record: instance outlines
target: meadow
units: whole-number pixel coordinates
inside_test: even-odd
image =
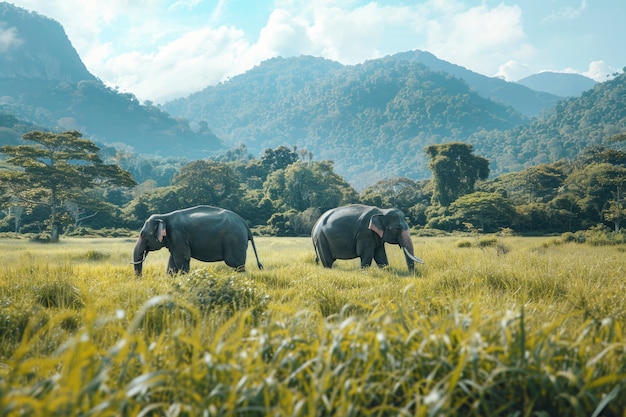
[[[360,270],[358,260],[337,261],[332,270],[316,265],[310,238],[255,237],[263,270],[257,269],[249,247],[246,272],[236,273],[222,263],[192,262],[190,275],[166,276],[167,250],[149,253],[142,277],[135,277],[131,263],[134,238],[63,238],[59,244],[41,244],[22,239],[0,238],[0,416],[267,416],[626,416],[626,245],[597,246],[568,242],[557,237],[470,236],[414,237],[415,254],[426,261],[409,274],[400,248],[387,245],[390,267]]]

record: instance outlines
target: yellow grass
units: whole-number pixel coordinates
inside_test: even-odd
[[[258,270],[250,247],[245,272],[238,274],[222,263],[191,262],[192,271],[201,269],[210,277],[235,277],[236,282],[248,280],[270,299],[262,317],[206,311],[194,304],[192,294],[181,292],[190,277],[165,275],[168,253],[166,249],[147,255],[142,278],[135,277],[131,263],[134,238],[103,239],[64,238],[60,244],[37,244],[15,238],[0,241],[0,412],[31,410],[33,415],[51,410],[45,401],[55,395],[45,390],[32,398],[17,393],[40,390],[44,382],[67,394],[65,402],[69,416],[127,405],[130,414],[155,407],[164,416],[163,406],[187,405],[192,414],[206,408],[208,415],[227,415],[247,403],[281,415],[344,415],[352,403],[356,410],[378,410],[378,414],[434,415],[459,410],[478,415],[519,406],[527,410],[565,411],[576,400],[573,416],[607,408],[625,387],[624,333],[626,320],[626,250],[624,246],[589,246],[543,238],[499,237],[496,246],[479,247],[470,237],[414,238],[415,254],[427,262],[410,275],[399,247],[387,246],[390,267],[360,270],[358,260],[337,261],[332,270],[316,265],[310,238],[255,238],[263,270]],[[71,390],[82,390],[87,382],[94,392],[89,401]],[[562,398],[542,406],[543,397]],[[527,392],[528,399],[515,399],[519,390]],[[457,244],[462,240],[473,242],[470,248]],[[533,384],[549,384],[534,393]],[[509,392],[501,382],[502,378],[511,382]],[[261,397],[241,388],[252,386]],[[585,393],[586,399],[576,397],[571,391]],[[358,394],[366,387],[373,394]],[[83,363],[76,370],[70,363]]]

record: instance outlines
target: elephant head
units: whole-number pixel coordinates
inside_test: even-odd
[[[151,216],[145,223],[140,233],[134,249],[134,257],[133,261],[135,274],[139,276],[142,272],[142,265],[149,251],[153,251],[158,250],[165,246],[164,239],[166,236],[166,225],[164,221],[153,216]]]
[[[372,215],[369,222],[369,229],[375,232],[384,242],[392,244],[397,244],[403,249],[408,269],[414,271],[414,262],[424,263],[424,261],[414,256],[414,249],[409,230],[409,227],[404,218],[404,214],[399,209],[388,209],[379,214]]]

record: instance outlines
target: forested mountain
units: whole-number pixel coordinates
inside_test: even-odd
[[[145,154],[173,154],[192,158],[212,155],[224,145],[205,125],[193,130],[186,120],[176,119],[154,106],[140,104],[133,94],[119,92],[106,86],[98,79],[88,72],[59,22],[1,1],[0,6],[0,24],[9,36],[1,53],[0,66],[0,113],[14,116],[18,119],[54,130],[78,130],[102,144],[113,144]]]
[[[592,79],[579,74],[561,73],[549,72],[547,71],[532,75],[517,81],[517,83],[537,91],[547,92],[562,97],[575,97],[580,95],[584,92],[593,88],[598,83]]]
[[[366,186],[379,179],[395,176],[406,176],[419,179],[430,175],[425,162],[424,147],[430,144],[453,140],[464,141],[473,133],[485,129],[508,129],[526,121],[524,116],[505,106],[484,98],[470,88],[465,82],[446,73],[432,71],[420,63],[388,58],[370,61],[354,66],[340,66],[322,58],[301,57],[272,59],[229,81],[164,105],[168,112],[192,119],[206,121],[218,136],[230,139],[234,147],[244,143],[253,154],[282,145],[293,145],[313,153],[316,159],[334,160],[337,171],[357,187]]]
[[[475,145],[477,151],[491,160],[493,171],[499,173],[516,171],[535,165],[553,162],[563,158],[574,159],[583,149],[596,145],[609,145],[612,137],[626,132],[626,74],[622,73],[615,78],[599,84],[592,89],[583,93],[581,97],[561,101],[547,114],[534,119],[529,123],[504,131],[479,132],[469,137],[467,141]]]
[[[86,70],[60,25],[52,20],[0,2],[0,23],[17,43],[7,45],[0,61],[0,113],[4,118],[0,127],[0,145],[14,142],[25,128],[39,126],[56,131],[77,130],[98,143],[142,154],[199,159],[229,155],[228,149],[243,149],[257,157],[267,149],[287,145],[317,161],[333,160],[336,172],[360,190],[382,179],[402,176],[417,180],[431,177],[423,148],[429,145],[453,141],[471,143],[478,153],[491,160],[491,177],[532,165],[574,156],[586,146],[599,143],[624,129],[623,75],[598,85],[578,98],[557,102],[555,96],[477,74],[421,51],[411,51],[350,66],[316,57],[273,58],[245,73],[191,95],[159,106],[141,103],[130,93],[122,93],[106,86]],[[524,115],[546,112],[533,120]]]
[[[428,52],[416,50],[392,54],[391,59],[422,63],[433,71],[443,71],[463,80],[474,90],[482,96],[511,107],[528,117],[536,116],[544,110],[553,107],[562,97],[540,90],[531,89],[527,86],[505,81],[496,77],[488,77],[465,68],[440,59]]]

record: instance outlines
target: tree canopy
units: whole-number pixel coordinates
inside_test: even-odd
[[[489,161],[485,158],[474,155],[472,145],[456,142],[427,146],[425,150],[430,159],[429,166],[433,175],[433,189],[432,203],[446,207],[456,200],[460,196],[473,192],[475,183],[479,179],[487,179],[489,172]]]
[[[82,134],[77,131],[68,131],[61,134],[37,131],[24,134],[23,139],[34,144],[26,145],[8,145],[0,148],[0,152],[9,156],[5,164],[14,169],[7,168],[0,170],[0,185],[4,190],[3,198],[5,204],[10,201],[32,208],[36,206],[47,206],[50,211],[49,223],[52,241],[58,241],[60,223],[59,214],[63,205],[69,202],[86,202],[86,191],[94,188],[119,187],[129,187],[137,184],[130,174],[116,165],[104,164],[98,154],[99,148],[90,140],[81,138]]]

